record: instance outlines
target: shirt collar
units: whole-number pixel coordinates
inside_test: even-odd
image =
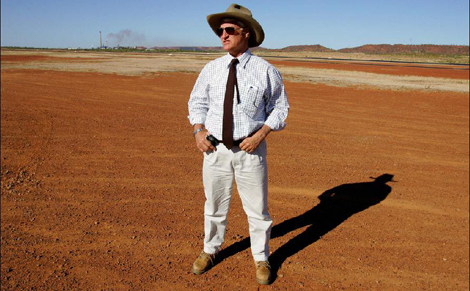
[[[251,51],[248,48],[242,55],[238,57],[239,63],[243,68],[247,65],[246,64],[251,57],[252,55]],[[233,58],[228,52],[226,56],[227,67],[229,67],[231,62]]]

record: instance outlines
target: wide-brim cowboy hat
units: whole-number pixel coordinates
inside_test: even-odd
[[[232,18],[240,21],[246,25],[249,29],[250,36],[249,41],[249,47],[257,47],[263,42],[264,38],[264,32],[260,24],[253,18],[250,10],[240,5],[236,4],[231,4],[226,11],[226,12],[208,15],[207,20],[209,24],[213,31],[217,34],[217,30],[220,26],[222,24],[222,20],[228,18]]]

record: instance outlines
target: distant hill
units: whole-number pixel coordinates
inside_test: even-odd
[[[367,44],[369,45],[365,45],[353,48],[345,48],[337,50],[338,52],[351,53],[381,54],[425,54],[448,55],[469,55],[469,46],[447,45],[412,45],[394,44],[396,45],[384,44],[373,45]]]
[[[387,44],[382,44],[372,45],[370,44],[352,48],[345,48],[337,50],[331,49],[318,44],[316,45],[300,45],[290,46],[280,49],[252,48],[251,51],[264,51],[287,52],[333,52],[354,53],[377,54],[424,54],[447,55],[469,56],[469,46],[455,45],[409,45],[397,44],[393,45]]]
[[[318,44],[314,45],[300,45],[290,46],[279,49],[269,49],[262,47],[250,48],[254,52],[260,52],[264,51],[269,52],[332,52],[353,53],[376,54],[386,54],[390,55],[403,54],[429,54],[440,55],[469,56],[469,46],[457,45],[432,45],[428,44],[420,45],[410,45],[396,44],[392,45],[388,44],[369,44],[352,48],[345,48],[337,50],[331,49]],[[214,52],[223,52],[223,47],[217,47],[191,46],[183,46],[161,47],[156,46],[151,48],[141,47],[134,47],[134,49],[141,50],[174,51]]]
[[[332,52],[335,50],[328,48],[327,48],[318,44],[316,45],[302,45],[290,46],[277,50],[269,50],[272,51],[293,52]]]

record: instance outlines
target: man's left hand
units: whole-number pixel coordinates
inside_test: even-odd
[[[240,145],[240,149],[249,153],[252,153],[266,137],[269,133],[272,130],[267,126],[265,125],[252,136],[244,139]]]
[[[249,137],[244,139],[242,143],[239,145],[240,149],[249,153],[252,153],[259,145],[262,141],[264,139],[256,138],[254,135],[253,137]]]

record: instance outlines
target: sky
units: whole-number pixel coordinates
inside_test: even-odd
[[[206,18],[208,14],[224,12],[235,0],[208,0],[200,1],[178,0],[98,0],[1,0],[1,46],[11,46],[57,48],[96,48],[100,44],[99,34],[101,30],[102,45],[115,46],[220,46],[220,42],[207,23]],[[332,49],[350,48],[368,44],[410,44],[469,45],[469,0],[292,0],[288,1],[266,0],[243,0],[236,3],[251,9],[254,18],[262,25],[266,36],[262,47],[273,49],[296,45],[312,45],[319,44]]]

